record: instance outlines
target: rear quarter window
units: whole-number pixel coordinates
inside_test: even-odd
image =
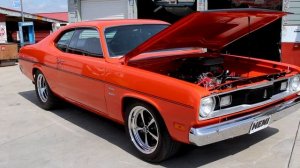
[[[60,50],[64,52],[66,52],[69,44],[74,34],[75,30],[71,30],[71,31],[64,32],[57,41],[56,43],[56,47]]]

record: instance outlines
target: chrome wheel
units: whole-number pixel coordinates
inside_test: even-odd
[[[43,74],[39,73],[41,74],[38,74],[36,82],[37,82],[37,89],[40,100],[45,103],[46,101],[47,103],[49,93],[48,90],[48,88],[46,80]]]
[[[141,106],[136,106],[130,111],[128,121],[128,127],[131,140],[139,151],[145,154],[149,154],[153,153],[156,149],[157,148],[160,137],[159,136],[159,131],[157,122],[154,117],[145,107]]]

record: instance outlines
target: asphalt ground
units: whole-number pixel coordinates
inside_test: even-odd
[[[61,102],[61,108],[51,111],[45,111],[38,106],[38,101],[36,97],[33,83],[20,73],[18,66],[10,66],[8,67],[0,67],[0,168],[71,168],[118,167],[127,168],[156,167],[181,167],[186,168],[190,167],[235,168],[246,168],[250,167],[267,168],[284,168],[289,167],[296,168],[300,168],[300,136],[297,132],[299,128],[300,116],[300,110],[281,120],[274,123],[268,128],[256,133],[235,138],[202,147],[186,146],[173,158],[164,162],[157,164],[151,164],[143,161],[137,158],[134,149],[130,146],[123,127],[109,120],[67,103]]]

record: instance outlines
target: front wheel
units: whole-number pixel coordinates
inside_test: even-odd
[[[144,160],[151,162],[160,162],[170,157],[175,154],[178,150],[181,145],[177,142],[173,141],[170,136],[163,121],[156,110],[147,104],[143,103],[135,103],[126,108],[126,129],[130,139],[133,145],[137,151],[139,156]]]

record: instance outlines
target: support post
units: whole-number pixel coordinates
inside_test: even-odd
[[[23,0],[20,0],[21,6],[21,13],[22,21],[24,24],[24,17],[23,4]]]

